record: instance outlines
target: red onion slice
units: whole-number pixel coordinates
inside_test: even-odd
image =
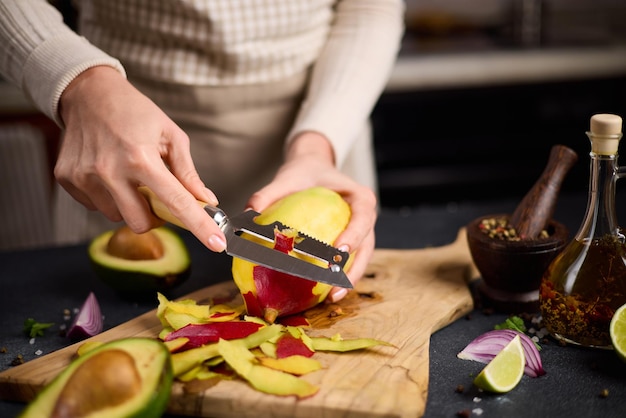
[[[525,374],[531,377],[537,377],[545,374],[539,352],[533,341],[525,334],[520,332],[508,329],[492,330],[485,333],[476,338],[465,347],[462,351],[458,353],[457,357],[466,360],[471,360],[486,364],[490,362],[516,335],[520,336],[526,360]]]
[[[103,319],[100,307],[94,293],[91,291],[80,309],[67,333],[67,337],[74,339],[84,339],[99,334],[103,328]]]

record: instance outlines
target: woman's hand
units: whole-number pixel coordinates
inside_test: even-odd
[[[219,252],[225,250],[225,237],[216,224],[197,203],[196,198],[214,205],[218,203],[214,194],[204,186],[193,164],[187,135],[150,100],[133,87],[120,73],[110,67],[98,66],[85,71],[70,83],[60,98],[60,114],[65,126],[62,144],[54,172],[59,183],[78,201],[91,210],[98,210],[112,221],[124,220],[133,231],[142,233],[161,223],[151,212],[146,200],[136,188],[144,185],[151,189],[197,238],[209,248]]]
[[[257,192],[249,199],[248,206],[256,211],[261,212],[272,203],[289,194],[315,186],[323,186],[338,192],[350,205],[352,213],[349,224],[333,245],[345,251],[356,253],[350,269],[346,272],[353,285],[362,277],[374,251],[375,241],[374,227],[377,217],[377,201],[374,192],[369,188],[359,184],[336,168],[332,148],[328,140],[323,136],[314,132],[304,132],[291,143],[286,155],[286,160],[271,183]],[[347,290],[343,288],[333,288],[327,299],[332,302],[339,300],[347,294]]]

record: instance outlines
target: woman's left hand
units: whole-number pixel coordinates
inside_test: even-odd
[[[332,148],[329,142],[324,136],[314,132],[306,132],[301,134],[290,143],[285,162],[278,171],[272,182],[252,195],[248,202],[248,207],[260,212],[276,201],[288,195],[311,187],[322,186],[338,192],[350,206],[352,212],[349,224],[332,245],[345,251],[355,254],[351,267],[346,273],[352,283],[356,284],[364,274],[375,247],[375,237],[374,228],[377,217],[377,199],[373,190],[356,182],[336,167]],[[335,287],[331,291],[327,300],[334,303],[347,295],[347,289]]]

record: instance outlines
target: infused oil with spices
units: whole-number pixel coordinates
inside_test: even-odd
[[[624,233],[617,223],[615,207],[615,182],[626,174],[626,169],[618,166],[618,147],[622,134],[622,117],[610,114],[598,114],[591,117],[590,130],[587,134],[591,142],[589,192],[586,212],[582,223],[575,237],[551,263],[542,277],[539,299],[544,325],[553,336],[563,341],[589,347],[612,348],[609,330],[609,325],[615,311],[626,302],[626,246]]]

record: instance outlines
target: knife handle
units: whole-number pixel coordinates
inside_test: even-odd
[[[152,190],[145,186],[138,187],[139,193],[142,193],[147,200],[153,213],[160,219],[178,226],[184,229],[188,229],[177,217],[172,214],[168,208],[156,195]],[[206,211],[213,219],[221,229],[222,229],[227,219],[226,215],[221,209],[214,207],[203,201],[197,200],[198,205]]]

